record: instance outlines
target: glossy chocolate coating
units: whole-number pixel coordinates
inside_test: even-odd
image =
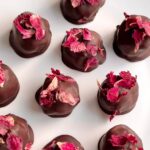
[[[78,84],[74,81],[75,82],[63,81],[58,81],[60,82],[57,91],[60,91],[65,89],[67,91],[71,94],[78,98],[79,98],[79,100],[77,104],[73,106],[69,104],[65,103],[63,103],[58,99],[55,99],[55,103],[54,103],[50,106],[41,106],[42,109],[44,113],[51,117],[57,118],[58,117],[67,117],[70,113],[71,115],[71,113],[76,105],[80,102],[79,91]],[[37,91],[35,96],[36,100],[40,106],[40,95],[41,91],[47,88],[48,86],[52,81],[50,78],[46,78],[43,86]],[[54,97],[56,98],[56,96]]]
[[[3,87],[0,87],[0,107],[3,107],[7,105],[13,101],[16,97],[19,91],[20,87],[18,80],[15,74],[14,73],[7,65],[3,64],[2,63],[2,68],[4,71],[5,80],[4,85]]]
[[[72,23],[77,24],[83,24],[87,23],[91,21],[93,21],[93,20],[95,17],[99,9],[99,8],[103,6],[105,2],[105,0],[100,0],[99,4],[95,5],[92,6],[92,5],[86,3],[75,8],[72,6],[71,1],[72,0],[61,0],[61,9],[62,13],[66,20],[67,20]]]
[[[120,97],[118,102],[114,103],[111,102],[107,100],[100,89],[98,90],[98,94],[97,96],[99,105],[104,112],[110,115],[112,115],[116,112],[115,116],[116,115],[122,115],[127,113],[131,111],[135,106],[138,98],[139,92],[139,88],[137,83],[136,82],[135,86],[130,89],[126,89],[122,88],[122,92],[124,89],[127,93],[128,94]],[[105,85],[105,80],[103,84],[102,85],[102,89]]]
[[[69,135],[62,135],[60,136],[59,136],[55,138],[42,149],[45,150],[50,150],[48,148],[54,141],[57,142],[66,142],[71,143],[75,145],[75,147],[78,147],[78,150],[84,150],[84,149],[78,140],[77,140],[73,137]],[[53,150],[60,150],[57,148],[55,149]]]
[[[9,134],[12,134],[17,136],[21,138],[23,143],[23,150],[25,150],[25,148],[26,144],[30,144],[32,145],[34,141],[34,136],[32,128],[28,124],[26,120],[20,117],[13,114],[9,114],[9,116],[12,116],[15,122],[15,123],[14,127],[11,128],[9,132]],[[6,141],[4,139],[6,138],[2,139],[6,142],[2,144],[0,144],[0,150],[10,150],[7,147]]]
[[[113,47],[115,52],[118,56],[123,58],[129,61],[133,62],[140,61],[150,56],[150,37],[146,36],[140,45],[139,50],[136,52],[134,52],[135,46],[135,42],[133,38],[132,37],[132,32],[134,32],[130,30],[126,31],[126,21],[124,20],[121,25],[117,26],[117,30],[116,30],[114,38]],[[141,16],[143,21],[150,21],[150,19],[144,16]],[[136,17],[136,15],[132,15],[130,16]]]
[[[113,147],[109,140],[111,137],[111,135],[118,135],[123,136],[125,134],[131,134],[135,136],[137,140],[138,141],[136,145],[140,148],[141,147],[142,149],[142,145],[143,145],[141,140],[139,136],[131,129],[127,126],[125,125],[118,125],[110,129],[107,133],[102,136],[99,142],[98,146],[98,150],[121,150],[124,148],[122,147]],[[137,147],[133,146],[134,148],[132,149],[137,149],[135,148]],[[128,150],[130,150],[130,148],[125,149]]]
[[[36,40],[34,36],[31,38],[27,39],[23,39],[21,33],[17,30],[15,26],[13,24],[13,27],[10,33],[10,37],[9,38],[10,44],[16,53],[20,56],[26,58],[34,57],[39,55],[45,52],[49,46],[51,41],[51,37],[52,35],[51,33],[49,24],[47,20],[43,18],[41,18],[42,20],[42,24],[44,31],[45,29],[45,33],[46,33],[44,38],[40,40]]]
[[[105,48],[103,44],[103,42],[100,35],[94,31],[91,31],[93,39],[90,41],[88,41],[89,44],[93,44],[98,47],[102,49],[103,49],[103,56],[98,52],[96,56],[91,56],[91,54],[89,54],[85,51],[86,52],[81,52],[75,53],[71,51],[70,50],[68,47],[64,47],[63,44],[65,42],[66,38],[65,36],[63,43],[62,41],[61,51],[62,55],[62,60],[64,63],[64,64],[73,69],[84,72],[89,72],[93,70],[99,66],[97,65],[100,65],[104,63],[106,59],[106,52]],[[94,66],[91,67],[85,71],[85,65],[87,61],[90,58],[96,58],[98,60],[98,64]]]

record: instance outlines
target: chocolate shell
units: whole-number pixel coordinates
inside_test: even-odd
[[[61,74],[59,70],[56,70],[52,69],[52,74],[48,75],[42,87],[37,91],[35,96],[36,100],[42,109],[45,114],[52,117],[64,117],[68,116],[72,112],[75,107],[80,101],[79,90],[77,82],[72,78],[68,76]]]
[[[77,24],[83,24],[87,23],[91,21],[93,21],[93,20],[95,17],[99,9],[104,5],[105,1],[106,0],[92,0],[94,1],[86,0],[77,0],[79,1],[73,0],[61,0],[61,9],[62,13],[66,20],[67,20],[72,23]]]
[[[28,124],[26,120],[24,120],[24,119],[12,114],[7,114],[9,115],[1,116],[0,117],[0,136],[0,150],[30,150],[34,140],[34,137],[32,129]]]
[[[64,64],[73,69],[84,72],[88,72],[93,70],[105,62],[106,58],[106,51],[103,45],[103,42],[100,35],[94,31],[90,31],[90,30],[81,28],[77,29],[78,28],[74,28],[69,31],[67,31],[67,34],[64,39],[61,46],[62,60],[64,63]]]
[[[77,140],[73,137],[69,135],[63,135],[59,136],[55,138],[42,149],[45,150],[50,150],[48,149],[57,150],[84,150],[84,149],[78,140]]]
[[[13,27],[10,33],[10,39],[9,37],[10,44],[16,53],[22,57],[27,58],[34,57],[39,55],[45,52],[48,48],[50,44],[52,35],[51,33],[49,24],[47,20],[35,14],[28,12],[23,12],[25,13],[20,14],[14,21]]]
[[[0,65],[0,107],[3,107],[11,103],[16,97],[19,91],[20,87],[18,80],[16,76],[12,70],[6,65],[1,62]]]
[[[141,140],[139,136],[131,129],[128,126],[124,125],[118,125],[110,129],[107,133],[102,136],[99,142],[98,146],[98,150],[143,150],[143,145]]]
[[[117,29],[114,38],[113,47],[115,52],[118,56],[123,58],[131,62],[140,61],[150,56],[150,19],[144,16],[136,15],[130,15],[125,14],[126,19],[120,24],[122,25],[117,26]]]

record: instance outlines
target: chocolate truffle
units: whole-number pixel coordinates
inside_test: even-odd
[[[106,58],[106,53],[105,49],[103,45],[103,42],[100,35],[94,31],[91,31],[85,28],[80,29],[82,28],[76,29],[78,28],[74,28],[69,31],[67,31],[67,34],[64,39],[61,46],[62,60],[67,66],[73,69],[75,69],[83,72],[87,72],[91,71],[96,68],[101,64],[103,64]]]
[[[43,148],[43,150],[84,150],[84,149],[78,140],[77,140],[73,137],[69,135],[62,135],[60,136],[59,136],[54,139]]]
[[[63,15],[66,19],[67,20],[72,23],[77,24],[84,24],[89,22],[93,20],[95,17],[99,9],[100,8],[104,5],[105,1],[106,0],[61,0],[61,10]]]
[[[47,77],[42,87],[36,92],[36,96],[35,96],[38,103],[41,107],[45,114],[46,114],[52,117],[65,117],[69,115],[73,110],[76,105],[80,102],[79,90],[77,82],[72,78],[68,76],[61,74],[59,70],[56,70],[52,69],[52,73],[47,75]]]
[[[133,77],[129,71],[121,71],[118,76],[113,74],[115,73],[111,72],[108,74],[107,74],[106,78],[102,84],[100,85],[99,83],[98,97],[98,101],[101,108],[104,112],[112,116],[110,118],[111,120],[114,116],[115,115],[120,115],[125,114],[131,111],[135,106],[138,98],[139,90],[137,81],[136,77]]]
[[[0,61],[0,107],[3,107],[7,105],[13,101],[16,97],[19,91],[20,87],[18,80],[16,76],[12,70],[6,65],[1,62],[3,61]]]
[[[49,45],[51,40],[51,33],[49,24],[47,20],[43,18],[42,18],[38,15],[29,12],[25,12],[21,14],[14,20],[13,25],[13,27],[10,33],[10,39],[9,37],[10,43],[10,44],[16,53],[22,57],[27,58],[33,57],[41,54],[45,52]]]
[[[24,119],[12,114],[7,114],[9,115],[1,116],[0,117],[0,150],[30,150],[34,140],[34,137],[32,129],[28,124],[26,120],[24,120]]]
[[[98,150],[143,150],[143,145],[141,140],[139,136],[131,129],[128,126],[124,125],[118,125],[110,129],[107,133],[102,136],[99,142],[98,146]]]
[[[136,15],[130,15],[130,16],[125,13],[125,19],[122,23],[121,25],[117,26],[117,29],[114,38],[113,47],[116,54],[121,57],[129,61],[133,62],[142,60],[150,56],[150,19],[144,16]]]

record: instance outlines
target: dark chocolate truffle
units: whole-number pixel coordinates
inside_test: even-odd
[[[9,115],[1,116],[0,117],[0,150],[30,150],[34,140],[34,137],[32,129],[28,124],[26,120],[24,120],[24,119],[12,114],[7,114]]]
[[[51,33],[48,21],[46,19],[42,18],[38,15],[29,12],[25,12],[21,14],[14,20],[13,25],[13,27],[10,33],[10,39],[9,37],[10,43],[10,44],[17,54],[21,56],[21,57],[28,58],[36,56],[41,54],[45,52],[49,45],[51,40]]]
[[[64,39],[61,46],[62,57],[62,61],[69,67],[83,72],[87,72],[91,71],[96,68],[101,64],[103,64],[106,59],[106,53],[105,49],[103,45],[103,42],[100,35],[94,31],[91,31],[85,28],[81,29],[82,28],[76,29],[78,28],[74,28],[69,31],[67,31],[67,34]]]
[[[117,26],[117,29],[114,38],[113,47],[116,54],[121,57],[128,60],[129,61],[133,62],[142,60],[150,56],[150,19],[144,16],[136,15],[130,15],[125,14],[125,20],[123,21],[121,25]]]
[[[73,110],[76,105],[80,102],[79,90],[77,82],[72,78],[68,76],[61,74],[59,70],[56,70],[52,69],[52,74],[47,75],[47,77],[43,85],[36,93],[36,99],[38,103],[46,114],[52,117],[65,117],[69,115]]]
[[[106,0],[61,0],[61,8],[63,16],[70,22],[76,24],[84,24],[89,22],[93,20],[95,17],[99,9],[100,8],[104,5],[105,1]]]
[[[112,116],[110,118],[111,120],[114,116],[115,115],[120,115],[125,114],[129,112],[135,107],[138,97],[139,93],[137,79],[131,75],[129,71],[125,72],[126,71],[121,71],[119,75],[114,75],[114,73],[112,72],[108,73],[106,77],[107,77],[103,83],[100,85],[99,83],[98,100],[99,104],[102,110],[106,113]]]
[[[20,87],[18,80],[16,76],[12,70],[6,65],[1,62],[3,61],[0,61],[0,107],[3,107],[7,105],[13,101],[16,97],[19,91]]]
[[[98,150],[143,150],[143,145],[141,140],[139,136],[131,129],[125,125],[118,125],[110,129],[107,133],[102,136],[99,142],[98,146]]]
[[[60,136],[59,136],[54,139],[43,148],[43,150],[84,150],[84,149],[78,140],[77,140],[73,137],[69,135],[62,135]]]

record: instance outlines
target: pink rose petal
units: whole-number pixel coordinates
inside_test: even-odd
[[[4,86],[5,80],[5,75],[4,71],[2,67],[2,61],[0,61],[0,88]]]
[[[92,34],[88,29],[84,28],[83,31],[83,36],[84,40],[86,40],[91,41],[92,39]]]
[[[77,41],[73,42],[70,44],[70,50],[73,52],[77,53],[78,52],[82,52],[86,50],[86,47],[84,43],[83,42],[81,43]]]
[[[6,141],[7,144],[7,148],[10,150],[23,150],[23,143],[21,138],[15,135],[9,135]]]
[[[71,0],[71,3],[74,8],[79,7],[77,6],[81,6],[80,5],[82,1],[83,0]]]
[[[107,100],[113,103],[117,102],[119,97],[119,89],[114,87],[114,88],[109,89],[107,92]]]
[[[97,58],[93,57],[91,58],[89,58],[86,62],[84,71],[86,71],[90,68],[92,67],[96,67],[97,66],[99,62],[98,62]]]
[[[74,144],[66,142],[63,143],[59,142],[57,144],[60,150],[78,150],[78,148],[76,148]]]

